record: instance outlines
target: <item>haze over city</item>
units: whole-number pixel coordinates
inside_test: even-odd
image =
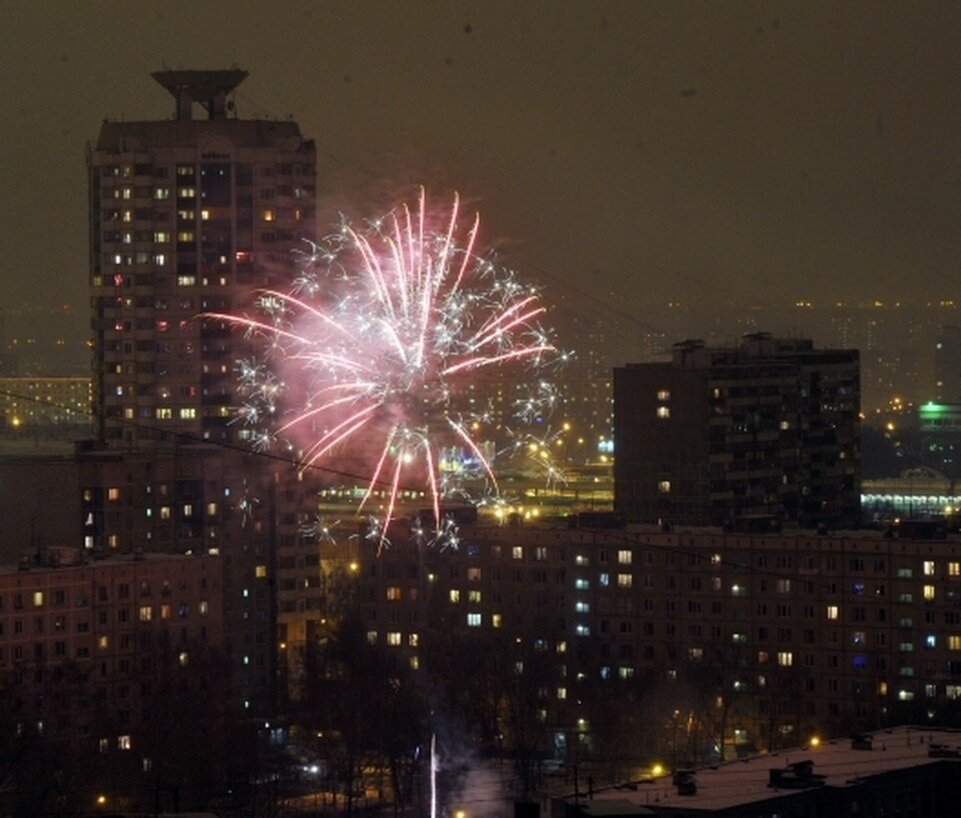
[[[789,309],[800,300],[817,308],[869,302],[924,304],[953,299],[961,248],[956,222],[961,186],[954,154],[959,101],[955,92],[961,12],[956,4],[717,3],[497,2],[480,4],[232,3],[222,8],[177,2],[144,6],[107,2],[46,5],[14,3],[7,11],[2,59],[9,116],[0,136],[7,162],[0,276],[7,316],[58,311],[69,368],[86,367],[87,309],[86,147],[104,118],[133,120],[169,117],[169,97],[147,77],[159,68],[243,67],[250,75],[234,97],[240,117],[295,118],[318,145],[319,223],[328,224],[338,211],[372,213],[419,183],[439,191],[456,190],[483,214],[482,237],[507,263],[546,287],[545,301],[557,303],[559,325],[575,303],[582,318],[618,323],[617,354],[621,361],[645,354],[640,335],[663,332],[668,343],[705,321],[721,336],[736,337],[747,314],[758,327],[819,335]]]

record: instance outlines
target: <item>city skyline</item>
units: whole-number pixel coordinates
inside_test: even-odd
[[[2,279],[29,269],[30,292],[9,282],[2,309],[73,307],[72,316],[86,315],[86,236],[83,145],[94,138],[102,118],[133,120],[170,116],[168,98],[144,78],[157,69],[242,67],[251,73],[235,99],[240,116],[296,119],[317,140],[321,227],[336,210],[376,212],[380,191],[421,183],[461,191],[469,205],[485,211],[485,240],[500,247],[503,261],[546,286],[545,301],[565,301],[601,321],[615,314],[642,329],[661,329],[667,303],[704,304],[731,325],[745,310],[798,301],[949,299],[960,248],[950,215],[958,206],[950,137],[957,108],[950,85],[961,12],[951,5],[928,4],[919,11],[884,3],[870,11],[819,3],[796,7],[779,4],[493,4],[356,8],[340,3],[290,5],[280,11],[239,4],[229,17],[177,3],[143,13],[121,4],[100,2],[77,8],[15,6],[6,61],[14,115],[1,136],[11,171]],[[79,341],[87,330],[81,320],[69,323]],[[58,212],[59,232],[49,231],[49,213]]]

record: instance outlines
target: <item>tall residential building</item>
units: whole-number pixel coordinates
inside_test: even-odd
[[[111,446],[134,446],[175,436],[228,443],[244,436],[243,427],[231,425],[231,407],[237,404],[234,369],[244,340],[221,322],[199,320],[202,313],[238,310],[251,303],[257,288],[288,285],[297,262],[292,251],[315,236],[315,147],[293,120],[244,120],[235,116],[231,94],[247,75],[244,70],[162,71],[152,75],[176,99],[173,119],[150,121],[104,121],[95,145],[88,149],[90,229],[90,273],[95,384],[94,401],[98,438]]]
[[[615,508],[630,520],[668,524],[780,526],[782,522],[807,527],[845,527],[859,524],[859,374],[857,350],[815,350],[810,340],[773,338],[765,332],[746,336],[738,347],[708,348],[693,340],[676,344],[670,362],[640,364],[614,369],[614,398]]]

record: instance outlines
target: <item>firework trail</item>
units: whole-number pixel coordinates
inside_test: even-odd
[[[534,289],[474,250],[479,228],[478,216],[463,226],[458,198],[442,217],[429,211],[423,190],[416,207],[401,206],[385,217],[356,226],[348,222],[314,246],[290,292],[261,291],[255,318],[215,313],[204,316],[244,328],[263,351],[257,359],[238,362],[239,382],[246,401],[238,414],[251,427],[250,438],[262,449],[280,438],[292,443],[302,470],[361,457],[368,482],[361,509],[381,490],[385,499],[378,529],[383,533],[395,515],[401,493],[416,484],[432,504],[436,529],[441,532],[441,501],[451,497],[467,498],[500,496],[493,461],[504,459],[504,450],[491,443],[509,425],[515,451],[525,452],[533,438],[523,428],[543,422],[559,396],[545,373],[564,358],[539,322],[545,311]],[[498,416],[482,397],[487,382],[510,383],[510,411]]]

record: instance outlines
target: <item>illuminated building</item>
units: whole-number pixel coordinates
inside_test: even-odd
[[[67,429],[75,434],[90,427],[91,392],[91,381],[89,377],[2,377],[0,381],[0,420],[5,432],[21,430],[32,433],[45,432]]]
[[[92,306],[95,442],[78,453],[76,482],[81,508],[80,547],[93,553],[166,552],[224,555],[224,648],[229,670],[231,704],[246,714],[271,713],[276,694],[277,654],[290,624],[295,634],[307,632],[303,620],[312,614],[302,595],[317,592],[317,565],[304,567],[297,539],[304,507],[289,509],[301,490],[293,467],[250,454],[249,429],[236,421],[238,360],[250,353],[244,335],[215,320],[201,318],[204,313],[243,313],[264,286],[288,290],[298,267],[294,251],[315,238],[315,147],[293,120],[243,119],[235,114],[233,96],[246,71],[165,71],[152,77],[175,98],[173,119],[144,121],[105,121],[88,153],[90,232],[90,290]],[[291,563],[313,575],[289,579]],[[286,573],[279,584],[275,575],[279,564]]]
[[[921,457],[925,463],[953,479],[961,476],[961,403],[954,404],[927,402],[918,408],[920,428]]]
[[[677,529],[667,533],[654,526],[610,530],[541,526],[462,529],[456,549],[424,549],[397,530],[393,546],[375,557],[376,543],[363,544],[358,591],[369,639],[416,669],[437,634],[500,636],[509,653],[495,658],[532,667],[532,656],[547,663],[536,684],[536,709],[546,730],[554,731],[556,748],[570,747],[592,695],[605,702],[627,695],[633,683],[660,712],[644,716],[664,719],[667,731],[645,728],[651,754],[671,731],[668,706],[696,714],[689,745],[697,749],[724,742],[726,756],[755,749],[790,746],[812,734],[836,736],[898,724],[961,726],[961,540],[887,538],[879,531],[844,536],[725,533],[716,529]],[[628,719],[627,704],[617,709],[617,718]]]
[[[633,521],[669,524],[779,526],[786,523],[809,527],[847,527],[859,524],[859,387],[857,350],[815,350],[811,341],[756,335],[746,336],[738,347],[709,348],[694,340],[675,344],[671,362],[628,365],[614,370],[614,442],[615,508]]]
[[[105,121],[87,157],[90,198],[90,267],[97,437],[110,445],[128,446],[183,435],[190,439],[228,442],[242,437],[243,427],[230,425],[232,408],[237,404],[235,367],[243,341],[220,322],[198,320],[203,312],[238,310],[251,301],[255,288],[289,283],[296,261],[291,251],[315,236],[315,147],[291,120],[246,120],[235,117],[230,96],[247,74],[240,70],[218,71],[160,71],[152,76],[176,98],[175,118],[156,121]],[[195,119],[194,112],[203,110],[207,118]]]
[[[184,667],[199,660],[199,653],[222,645],[221,559],[209,556],[131,555],[88,562],[78,549],[43,549],[26,555],[19,565],[0,571],[0,666],[6,689],[15,698],[14,717],[42,722],[42,734],[51,738],[81,741],[137,751],[131,738],[150,721],[164,718],[163,709],[149,703],[150,681],[157,681],[164,668],[146,663],[159,661],[152,648],[162,644],[173,662]]]

